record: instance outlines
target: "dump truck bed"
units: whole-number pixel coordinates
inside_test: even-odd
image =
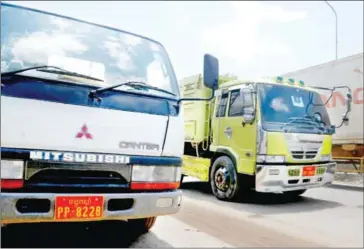
[[[210,130],[210,115],[212,111],[212,106],[211,101],[187,101],[183,103],[184,114],[185,120],[185,142],[200,143],[208,139],[209,134]],[[180,89],[181,95],[185,98],[208,98],[212,95],[212,90],[204,86],[202,76],[201,74],[197,74],[189,77],[184,78],[180,80]]]

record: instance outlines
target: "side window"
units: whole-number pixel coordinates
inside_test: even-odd
[[[221,98],[221,96],[217,96],[215,102],[214,113],[214,117],[218,117],[219,109],[219,105]]]
[[[229,112],[228,116],[232,116],[230,117],[237,116],[242,116],[243,114],[244,109],[242,96],[240,95],[240,91],[239,89],[231,92],[230,102],[229,107]]]
[[[228,93],[223,93],[225,94],[222,94],[218,107],[216,115],[216,117],[224,117],[226,112],[227,102],[228,97]]]

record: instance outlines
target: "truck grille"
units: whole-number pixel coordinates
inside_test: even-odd
[[[26,179],[25,186],[32,189],[36,188],[42,192],[56,191],[67,192],[92,192],[105,191],[110,192],[111,189],[117,192],[123,192],[129,188],[130,168],[129,166],[118,165],[118,167],[106,165],[89,165],[85,164],[81,165],[70,165],[59,163],[47,163],[31,162],[31,161],[27,163]]]
[[[114,172],[106,171],[95,171],[73,170],[63,170],[51,169],[47,169],[39,172],[33,175],[28,181],[28,183],[56,184],[65,185],[100,185],[127,184],[127,181],[119,174]]]
[[[310,159],[314,159],[316,156],[318,152],[317,150],[306,150],[308,151],[300,150],[292,150],[291,153],[292,158],[300,160]]]

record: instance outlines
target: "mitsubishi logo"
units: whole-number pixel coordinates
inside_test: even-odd
[[[84,136],[88,139],[92,139],[93,138],[91,134],[91,133],[88,132],[88,126],[87,128],[86,124],[84,124],[81,129],[81,131],[76,134],[76,138],[83,138]]]

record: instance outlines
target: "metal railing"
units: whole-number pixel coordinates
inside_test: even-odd
[[[364,157],[334,157],[333,160],[337,162],[336,172],[349,173],[351,173],[364,174]]]

